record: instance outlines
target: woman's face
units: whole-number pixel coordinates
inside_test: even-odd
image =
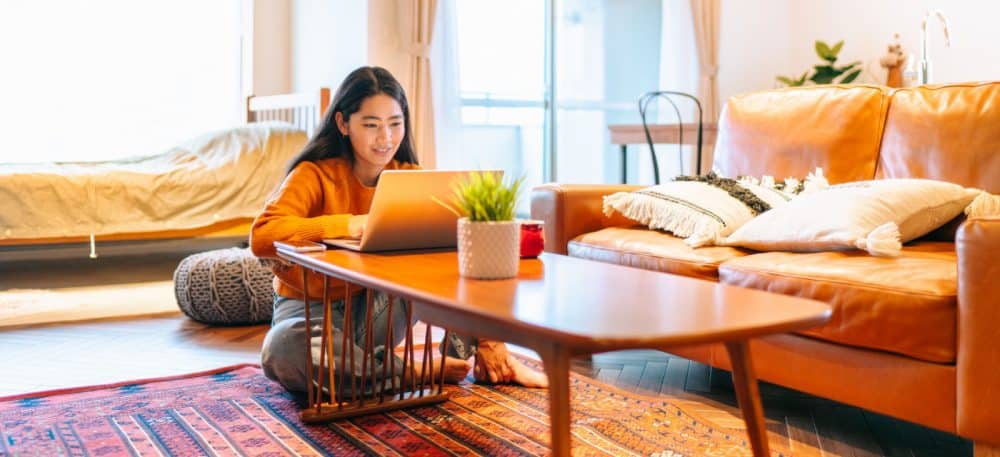
[[[358,111],[351,115],[349,119],[345,122],[341,113],[336,113],[337,124],[342,134],[348,137],[354,152],[355,160],[374,167],[382,168],[392,160],[403,139],[405,132],[403,112],[398,102],[393,98],[385,94],[377,94],[363,100]]]

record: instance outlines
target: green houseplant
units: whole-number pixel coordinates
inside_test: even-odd
[[[457,239],[460,276],[481,279],[501,279],[517,276],[519,261],[519,224],[514,218],[516,204],[521,193],[524,177],[507,181],[493,172],[472,172],[465,180],[454,183],[452,201],[447,203],[435,198],[434,200],[458,216]]]
[[[852,82],[861,74],[860,61],[856,61],[840,67],[835,66],[839,53],[844,45],[843,39],[832,46],[818,39],[815,43],[815,50],[817,54],[824,62],[813,67],[811,76],[809,69],[799,77],[776,76],[777,81],[787,86],[802,86],[806,84],[807,80],[816,84],[829,84],[834,83],[847,84]]]

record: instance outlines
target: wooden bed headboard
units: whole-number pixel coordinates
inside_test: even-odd
[[[320,88],[319,93],[300,93],[263,96],[248,96],[246,104],[246,123],[269,121],[282,121],[287,122],[305,131],[310,139],[330,104],[330,88]]]

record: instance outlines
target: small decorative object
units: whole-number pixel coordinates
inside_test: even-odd
[[[903,73],[902,69],[906,62],[907,58],[899,41],[900,37],[898,33],[894,35],[894,42],[888,46],[887,54],[880,58],[880,62],[881,66],[887,69],[887,79],[886,86],[895,88],[903,86]]]
[[[544,251],[544,239],[543,226],[544,222],[539,220],[525,220],[520,222],[520,258],[536,258]]]
[[[481,279],[502,279],[517,276],[520,253],[519,245],[520,224],[514,220],[514,212],[524,178],[509,181],[499,178],[497,174],[473,172],[468,179],[455,185],[453,202],[449,204],[436,199],[435,201],[459,216],[457,234],[459,273],[465,277]]]
[[[817,39],[815,43],[816,54],[825,62],[813,67],[813,72],[810,77],[808,70],[799,77],[776,76],[777,81],[787,86],[802,86],[806,84],[807,80],[816,84],[847,84],[853,82],[860,74],[862,70],[858,67],[862,62],[856,61],[841,67],[834,66],[844,43],[842,39],[831,47],[826,43]]]

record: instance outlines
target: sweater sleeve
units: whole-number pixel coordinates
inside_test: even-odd
[[[268,200],[263,211],[255,220],[251,228],[250,241],[251,250],[256,257],[276,257],[276,250],[273,245],[274,241],[317,241],[327,238],[348,237],[348,224],[351,214],[340,214],[309,216],[320,212],[323,207],[323,197],[321,183],[325,178],[318,166],[310,162],[304,162],[288,174],[280,187]]]

